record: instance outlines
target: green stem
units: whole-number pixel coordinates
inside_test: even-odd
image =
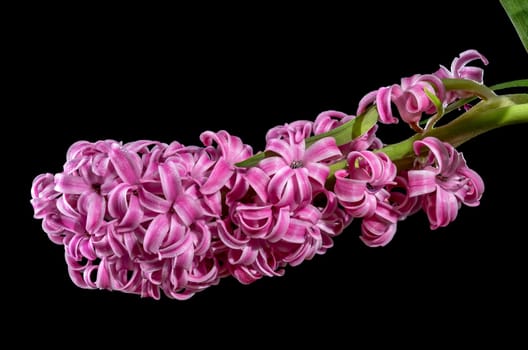
[[[506,95],[493,97],[479,103],[456,119],[445,125],[433,129],[421,134],[417,134],[409,138],[398,143],[387,146],[379,150],[379,152],[384,152],[395,162],[399,169],[411,168],[414,157],[412,146],[414,142],[429,136],[435,137],[456,147],[479,135],[497,128],[509,125],[528,123],[528,94],[516,94],[514,95]]]
[[[484,133],[500,127],[517,124],[528,123],[528,94],[515,94],[498,96],[482,101],[456,119],[447,124],[427,131],[423,133],[418,133],[411,137],[398,143],[392,144],[377,150],[377,152],[384,152],[395,163],[399,170],[412,168],[415,157],[413,146],[414,142],[429,136],[435,137],[452,145],[457,147],[475,137]],[[330,170],[329,181],[333,181],[333,176],[336,171],[347,168],[347,159],[336,162],[330,166]]]
[[[483,99],[490,99],[496,96],[493,90],[488,87],[484,85],[471,80],[463,79],[453,79],[447,78],[442,80],[446,90],[458,90],[472,92]]]

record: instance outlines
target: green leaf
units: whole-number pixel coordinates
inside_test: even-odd
[[[515,88],[525,87],[528,88],[528,79],[518,79],[520,80],[515,80],[501,83],[490,86],[491,89],[495,91],[504,89]]]
[[[492,91],[498,91],[506,89],[517,88],[524,88],[524,87],[528,88],[528,79],[521,79],[515,80],[496,84],[489,87]],[[468,103],[470,103],[477,99],[475,95],[474,97],[470,97],[465,99],[459,100],[453,103],[446,108],[445,113],[448,113],[454,110],[456,110]]]
[[[262,160],[268,157],[274,156],[274,152],[264,151],[266,152],[262,152],[258,153],[251,157],[241,162],[237,163],[236,162],[236,166],[241,167],[250,167],[255,166]]]
[[[510,20],[514,26],[525,48],[528,54],[528,1],[524,0],[499,0],[502,6],[506,12]]]

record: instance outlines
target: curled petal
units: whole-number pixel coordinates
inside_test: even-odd
[[[410,197],[414,197],[433,192],[436,190],[436,174],[434,171],[427,169],[420,170],[408,170],[408,192]]]
[[[295,243],[299,244],[304,243],[307,230],[307,228],[310,224],[303,220],[292,218],[288,229],[286,233],[282,236],[282,240],[291,243]]]
[[[45,200],[51,200],[55,198],[59,195],[54,189],[55,183],[55,177],[49,173],[44,173],[46,174],[41,174],[34,178],[32,182],[31,190],[31,194],[32,198],[37,198]]]
[[[369,151],[351,151],[347,157],[349,177],[354,180],[363,181],[369,184],[371,190],[376,191],[388,184],[393,182],[393,180],[396,175],[396,167],[385,153],[380,152],[376,153]]]
[[[320,113],[317,117],[314,122],[313,127],[313,131],[314,135],[322,134],[336,128],[344,123],[349,120],[354,118],[354,116],[350,116],[342,112],[331,110]]]
[[[291,142],[296,143],[300,143],[302,142],[311,135],[313,122],[304,120],[299,120],[291,123],[274,127],[269,130],[266,135],[265,139],[268,141],[272,139],[285,139]]]
[[[266,236],[272,224],[273,217],[271,205],[262,206],[239,204],[234,210],[234,219],[244,233],[250,237],[255,238],[262,238]]]
[[[197,256],[205,255],[210,248],[211,242],[211,231],[208,225],[202,221],[197,221],[191,233],[193,237],[195,253]]]
[[[480,60],[485,66],[489,63],[486,57],[481,54],[476,50],[472,49],[461,52],[460,56],[453,60],[451,67],[451,72],[455,77],[473,80],[482,83],[483,73],[483,69],[476,67],[467,67],[467,64],[475,60]]]
[[[345,202],[349,203],[361,201],[364,198],[366,189],[366,182],[348,178],[348,173],[344,170],[340,170],[335,173],[335,182],[334,191],[337,197],[340,202]]]
[[[255,193],[260,201],[264,203],[267,202],[268,192],[267,194],[267,189],[270,179],[262,169],[255,167],[251,167],[247,172],[244,178],[247,182],[249,186]]]
[[[449,143],[440,141],[440,140],[434,137],[427,137],[425,138],[414,142],[413,147],[415,154],[419,156],[423,153],[421,148],[425,148],[429,150],[428,163],[424,164],[426,167],[429,163],[432,166],[436,166],[436,174],[445,177],[451,177],[460,167],[465,165],[465,161],[455,149]]]
[[[150,223],[144,237],[143,244],[145,251],[153,254],[157,254],[169,231],[169,219],[167,214],[163,214],[155,217]]]
[[[285,164],[290,165],[293,161],[297,161],[302,160],[302,154],[304,151],[304,145],[292,143],[282,139],[269,139],[266,144],[266,151],[272,152],[278,155],[283,159]]]
[[[374,103],[375,103],[377,95],[378,95],[378,90],[375,90],[368,93],[360,100],[358,104],[358,108],[356,114],[359,115],[366,111],[369,106]]]
[[[283,269],[279,269],[279,265],[276,260],[272,254],[268,254],[260,250],[254,265],[256,268],[262,275],[271,277],[274,276],[281,276],[285,273]]]
[[[129,232],[134,230],[140,224],[143,217],[143,210],[138,197],[136,194],[136,188],[122,183],[115,187],[110,193],[108,199],[108,213],[113,217],[119,220],[118,224],[119,228],[118,230],[122,232]]]
[[[142,164],[140,157],[136,153],[130,152],[117,144],[113,144],[110,150],[109,155],[111,161],[117,173],[123,182],[130,184],[136,184],[138,181],[141,174]]]
[[[244,238],[240,237],[236,237],[235,233],[232,229],[228,229],[228,225],[222,220],[217,220],[217,230],[219,239],[229,248],[234,249],[239,249],[249,242],[249,238],[245,237]]]
[[[95,233],[98,228],[102,225],[106,210],[106,201],[103,197],[96,193],[92,192],[80,197],[79,200],[79,208],[81,213],[86,213],[86,228],[87,232],[91,233]]]
[[[315,181],[320,187],[324,187],[325,184],[328,176],[330,172],[330,170],[328,166],[320,163],[309,163],[304,167],[307,171],[307,176],[311,179]]]
[[[182,225],[173,218],[171,218],[170,223],[170,228],[167,235],[162,247],[159,250],[159,259],[171,258],[175,257],[187,251],[194,251],[193,242],[193,237],[189,232],[187,228]]]
[[[392,101],[393,91],[397,86],[392,86],[390,87],[384,87],[380,88],[377,92],[376,99],[376,105],[381,123],[388,124],[394,124],[398,123],[398,119],[392,115],[392,110],[391,103]]]
[[[159,174],[162,188],[164,196],[168,201],[174,201],[181,195],[183,191],[181,183],[181,178],[179,177],[177,169],[175,169],[175,163],[163,163],[159,165]]]
[[[268,236],[263,237],[270,242],[276,242],[282,239],[287,232],[289,228],[290,224],[290,213],[288,207],[283,207],[278,209],[278,211],[275,215],[275,224],[269,232]]]
[[[455,193],[455,194],[463,204],[470,206],[477,206],[480,204],[480,200],[483,194],[485,188],[484,183],[482,179],[478,173],[471,169],[466,167],[462,167],[462,168],[458,170],[458,174],[462,175],[467,180],[462,188]]]
[[[228,260],[230,264],[235,265],[244,265],[248,266],[254,263],[257,257],[259,251],[255,241],[250,241],[249,243],[240,249],[234,249],[229,251],[228,256]]]
[[[252,155],[252,148],[248,145],[243,144],[240,138],[230,135],[226,130],[222,130],[216,133],[209,131],[204,132],[200,135],[200,139],[205,146],[211,146],[215,142],[216,142],[221,152],[221,156],[230,164],[234,164],[242,161],[248,158]]]
[[[340,149],[336,146],[336,140],[332,137],[326,137],[319,140],[307,148],[302,159],[303,163],[320,162],[333,159],[338,158],[342,156]]]
[[[214,193],[218,191],[223,187],[224,187],[233,174],[234,170],[233,166],[223,159],[219,159],[205,183],[200,187],[200,191],[204,194],[210,194]]]
[[[434,230],[440,227],[445,227],[457,217],[458,210],[460,206],[454,194],[439,188],[437,190],[433,195],[427,196],[424,202],[424,209],[428,217],[430,224],[430,228]]]
[[[142,207],[152,212],[162,214],[160,213],[165,213],[169,210],[171,206],[171,202],[146,190],[145,188],[140,187],[138,190],[139,203],[140,203]]]
[[[88,183],[80,176],[68,175],[63,173],[55,174],[55,191],[63,193],[72,194],[81,194],[92,189],[92,186]]]
[[[245,284],[250,284],[258,280],[263,277],[262,273],[258,272],[256,269],[241,265],[235,265],[237,266],[233,268],[232,274],[240,283]]]
[[[367,246],[372,247],[386,246],[393,238],[395,234],[397,228],[396,223],[388,222],[375,215],[368,218],[363,219],[361,227],[361,234],[360,238]]]
[[[187,195],[181,195],[178,199],[173,205],[174,212],[186,226],[190,226],[194,221],[203,215],[203,211],[198,200],[195,197]]]

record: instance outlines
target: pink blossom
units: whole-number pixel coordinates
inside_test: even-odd
[[[427,137],[414,143],[414,150],[418,157],[417,169],[408,171],[409,196],[413,197],[418,196],[423,196],[423,206],[431,225],[431,229],[445,226],[455,219],[459,209],[462,204],[477,206],[484,190],[483,181],[477,173],[467,167],[466,162],[461,153],[457,152],[450,144],[431,137]]]
[[[288,142],[299,143],[304,142],[305,139],[311,136],[313,124],[313,122],[304,120],[299,120],[291,123],[288,123],[271,128],[266,134],[266,141],[268,142],[273,139],[282,139],[290,141]]]
[[[393,124],[398,122],[398,118],[395,117],[392,112],[392,103],[396,106],[401,119],[412,126],[417,126],[421,118],[423,113],[432,114],[436,112],[436,106],[427,95],[425,91],[437,96],[440,101],[443,101],[445,97],[445,88],[441,80],[436,76],[431,74],[421,75],[417,74],[407,78],[402,78],[400,85],[395,84],[391,86],[383,87],[377,90],[370,92],[361,99],[358,106],[357,114],[363,113],[369,105],[374,104],[376,105],[380,118],[380,122],[387,124]]]
[[[386,246],[393,238],[397,229],[397,222],[399,218],[399,214],[395,208],[383,198],[389,195],[384,191],[377,192],[378,201],[375,210],[372,215],[363,218],[361,224],[361,234],[360,238],[367,246],[373,247]]]
[[[369,151],[355,151],[350,153],[347,158],[348,164],[347,170],[338,170],[335,174],[336,180],[334,190],[337,198],[348,214],[355,218],[368,217],[375,213],[378,201],[375,194],[393,181],[396,175],[396,167],[384,153],[376,153]]]
[[[478,83],[482,83],[483,81],[484,70],[479,67],[467,66],[471,61],[480,60],[485,65],[489,64],[487,58],[481,54],[476,50],[471,49],[462,52],[459,56],[454,58],[451,65],[450,70],[440,64],[440,68],[433,74],[442,79],[449,78],[465,79],[472,80]],[[461,91],[447,91],[445,102],[449,104],[459,98],[470,97],[468,93]]]
[[[329,159],[341,157],[341,153],[336,144],[335,139],[329,137],[319,140],[306,149],[304,143],[295,143],[290,140],[282,139],[270,139],[267,144],[266,150],[273,152],[278,155],[262,160],[258,165],[271,179],[268,186],[269,201],[276,206],[281,206],[302,207],[311,202],[314,188],[324,186],[327,177],[329,173],[329,166],[323,163]]]

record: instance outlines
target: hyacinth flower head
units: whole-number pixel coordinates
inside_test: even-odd
[[[333,110],[322,112],[312,120],[298,120],[273,127],[265,134],[265,149],[256,153],[238,137],[225,130],[202,132],[199,145],[185,145],[175,141],[169,144],[148,140],[125,143],[114,140],[78,141],[69,147],[62,171],[37,175],[30,186],[34,218],[42,221],[42,228],[52,242],[64,247],[65,260],[71,280],[80,288],[113,290],[153,298],[187,299],[226,278],[233,278],[246,285],[262,278],[283,275],[287,270],[328,251],[354,220],[360,223],[359,239],[370,247],[387,246],[398,232],[398,222],[424,214],[433,230],[447,226],[456,219],[462,206],[477,207],[484,196],[484,181],[457,147],[478,135],[502,126],[528,122],[528,93],[501,95],[484,84],[484,67],[489,61],[477,50],[466,50],[434,72],[403,77],[398,84],[390,84],[368,93],[359,102],[355,115]],[[377,135],[378,129],[401,121],[409,125],[414,135],[397,143],[387,144]],[[528,87],[527,81],[515,81],[508,87]],[[458,115],[442,125],[442,117],[450,113]]]

